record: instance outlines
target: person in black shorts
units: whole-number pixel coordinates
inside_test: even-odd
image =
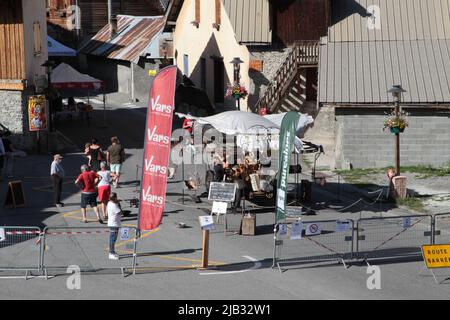
[[[81,199],[81,209],[83,217],[83,222],[87,224],[86,212],[86,208],[88,204],[93,208],[96,215],[99,223],[103,225],[103,222],[99,215],[99,211],[97,205],[97,194],[96,187],[100,179],[98,174],[96,172],[90,171],[88,165],[82,165],[81,168],[81,173],[75,182],[82,190]]]

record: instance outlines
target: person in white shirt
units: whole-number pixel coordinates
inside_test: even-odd
[[[118,235],[121,224],[121,214],[122,212],[119,201],[117,197],[117,193],[113,192],[110,196],[110,200],[107,206],[108,222],[108,226],[110,230],[109,253],[109,259],[114,260],[119,260],[119,257],[115,251],[115,244],[117,240]]]
[[[55,156],[54,154],[54,160],[51,165],[51,168],[50,173],[53,184],[54,196],[54,201],[56,206],[59,207],[63,207],[64,205],[61,201],[63,179],[65,176],[65,172],[63,167],[61,164],[63,158],[60,154],[56,154]]]

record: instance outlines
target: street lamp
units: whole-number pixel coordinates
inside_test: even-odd
[[[401,85],[394,85],[388,92],[392,94],[394,102],[395,112],[395,116],[397,119],[400,115],[400,106],[402,95],[402,93],[408,92],[407,91],[403,89]],[[395,132],[396,138],[396,171],[395,175],[398,176],[400,175],[400,132]]]
[[[53,130],[53,112],[51,96],[51,75],[54,65],[55,67],[55,62],[50,60],[46,60],[41,66],[45,68],[46,71],[48,84],[47,85],[47,89],[49,97],[49,112],[50,116],[49,127],[50,132],[54,131]]]
[[[50,60],[46,60],[41,66],[45,68],[47,76],[48,76],[48,87],[50,87],[51,81],[50,76],[54,66],[55,66],[55,62]]]
[[[238,57],[236,57],[229,63],[233,64],[234,76],[234,86],[240,86],[240,64],[245,63]],[[236,107],[239,112],[240,110],[240,97],[236,98]]]

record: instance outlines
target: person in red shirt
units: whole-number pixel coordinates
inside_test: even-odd
[[[100,179],[99,175],[96,172],[90,171],[88,165],[82,165],[81,168],[81,173],[76,180],[75,183],[77,185],[82,189],[81,200],[81,209],[83,217],[83,222],[87,224],[86,213],[86,208],[88,204],[93,208],[96,215],[99,223],[103,225],[103,222],[99,215],[99,211],[97,205],[97,192],[96,187]]]
[[[194,120],[186,118],[185,118],[183,122],[183,126],[182,124],[183,129],[187,130],[191,135],[193,131],[193,128]]]

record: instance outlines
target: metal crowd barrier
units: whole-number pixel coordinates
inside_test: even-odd
[[[434,217],[434,223],[433,240],[433,244],[450,244],[450,213],[445,213],[441,214],[436,214]]]
[[[120,258],[119,260],[109,260],[109,227],[48,227],[44,229],[41,253],[41,267],[45,276],[62,274],[66,273],[69,266],[75,266],[79,267],[81,272],[94,272],[92,273],[110,272],[116,270],[120,271],[123,276],[127,274],[135,274],[137,253],[137,240],[138,238],[137,229],[133,227],[123,227],[119,234],[116,244],[116,251]],[[124,232],[123,236],[120,235]]]
[[[274,231],[274,240],[273,263],[272,268],[277,267],[282,272],[282,265],[298,265],[325,262],[340,262],[347,268],[346,262],[352,259],[353,252],[354,224],[353,220],[348,219],[346,220],[335,220],[302,222],[301,239],[294,239],[293,238],[293,222],[282,223],[276,224]],[[285,235],[280,235],[280,230],[284,228],[288,230]],[[298,238],[298,229],[295,234],[294,238]],[[313,234],[317,232],[315,235],[311,235],[311,230]]]
[[[0,243],[0,271],[18,272],[16,271],[25,272],[25,278],[27,279],[31,272],[40,272],[41,233],[41,229],[37,227],[23,227],[19,226],[15,227],[9,226],[1,227],[2,231],[2,235]]]
[[[433,240],[432,233],[433,217],[430,215],[417,215],[415,216],[387,217],[379,218],[365,218],[358,221],[357,228],[357,252],[358,258],[368,263],[369,260],[380,259],[404,259],[421,256],[421,245],[432,244]]]

